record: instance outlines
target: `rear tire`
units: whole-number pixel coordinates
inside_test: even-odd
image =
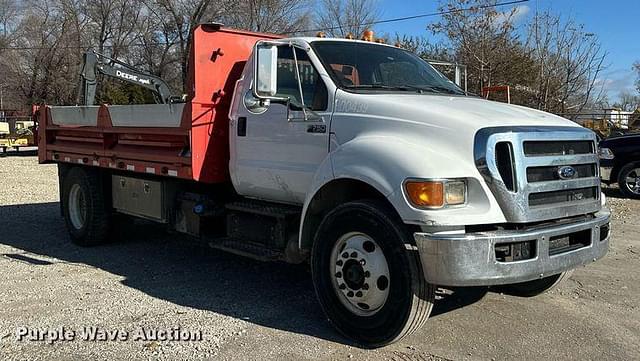
[[[546,277],[541,279],[496,287],[499,292],[515,296],[524,297],[533,297],[547,292],[555,288],[572,275],[573,271],[567,271],[562,273]]]
[[[97,171],[76,167],[69,170],[62,180],[62,197],[61,201],[63,214],[68,231],[74,243],[81,246],[92,246],[104,243],[108,240],[112,222],[111,212],[103,189],[101,177]]]
[[[436,287],[425,281],[418,252],[411,234],[390,208],[381,202],[370,200],[345,203],[328,213],[319,226],[314,241],[311,258],[312,277],[316,293],[323,310],[333,325],[345,336],[366,347],[380,347],[394,342],[410,334],[422,326],[428,318],[433,306]]]

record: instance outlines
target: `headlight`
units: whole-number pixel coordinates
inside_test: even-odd
[[[462,180],[409,180],[404,183],[405,193],[409,202],[415,207],[420,208],[441,208],[448,205],[460,205],[466,203],[466,182]]]
[[[609,159],[614,159],[614,155],[612,151],[608,148],[600,148],[599,147],[598,152],[599,159],[606,159],[611,160]]]

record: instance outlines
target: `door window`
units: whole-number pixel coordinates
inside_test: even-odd
[[[295,48],[298,64],[299,76],[301,81],[304,104],[307,108],[316,111],[322,111],[327,109],[327,98],[328,94],[325,84],[320,78],[318,73],[312,64],[306,52],[300,49],[289,46],[279,46],[278,51],[277,84],[278,92],[276,96],[288,97],[292,106],[299,108],[302,106],[296,75],[296,70],[293,52]]]

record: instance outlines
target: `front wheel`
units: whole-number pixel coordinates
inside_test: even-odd
[[[316,234],[311,259],[313,283],[322,308],[334,326],[344,335],[367,347],[379,347],[396,341],[413,332],[425,323],[432,309],[435,296],[435,287],[424,280],[419,255],[412,237],[395,213],[384,204],[376,201],[357,201],[344,204],[331,211],[323,220]]]
[[[640,199],[640,163],[636,162],[632,162],[627,164],[623,166],[619,173],[618,178],[618,182],[619,188],[622,194],[627,198]]]

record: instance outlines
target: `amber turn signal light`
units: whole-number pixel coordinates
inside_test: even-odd
[[[444,183],[440,181],[409,181],[405,183],[405,188],[408,199],[415,207],[440,207],[444,206]]]

